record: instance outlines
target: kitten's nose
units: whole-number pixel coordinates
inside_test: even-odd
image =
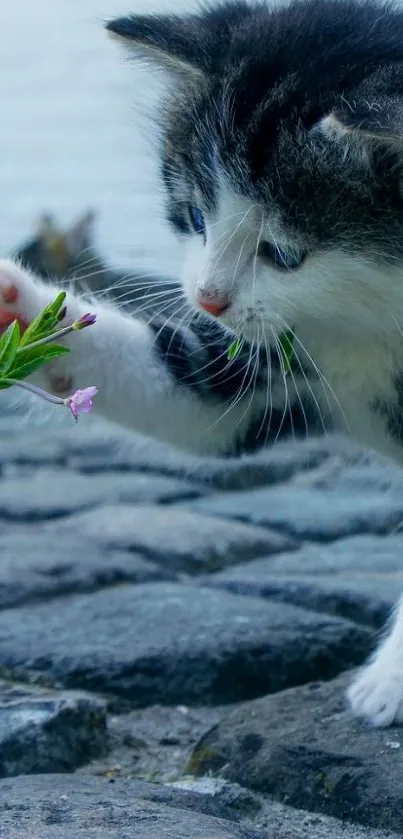
[[[216,317],[220,317],[229,307],[229,299],[226,297],[203,297],[203,295],[198,295],[198,303],[200,307],[210,314]]]

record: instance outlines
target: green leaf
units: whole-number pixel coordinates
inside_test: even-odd
[[[8,372],[9,369],[13,363],[20,341],[20,329],[17,321],[13,321],[3,334],[0,340],[0,376]]]
[[[293,356],[293,345],[294,337],[293,333],[288,331],[289,332],[282,333],[279,337],[280,344],[283,361],[284,365],[285,373],[287,374],[291,372],[291,364]]]
[[[29,361],[41,358],[45,361],[49,358],[53,358],[56,350],[58,355],[64,355],[70,353],[70,349],[61,345],[53,343],[49,343],[37,346],[31,345],[19,349],[18,353],[16,354],[14,367],[16,368]]]
[[[24,333],[20,342],[20,347],[46,336],[51,335],[58,325],[58,315],[64,303],[66,296],[66,292],[60,292],[54,300],[44,308],[30,324]]]
[[[231,361],[238,355],[242,348],[244,341],[240,338],[236,338],[230,345],[227,352],[227,360]]]
[[[38,369],[44,364],[56,358],[69,354],[70,350],[63,346],[55,344],[48,344],[33,349],[28,348],[17,357],[17,366],[8,371],[9,378],[24,379]]]
[[[4,389],[8,388],[12,386],[12,383],[7,381],[6,379],[0,379],[0,389]]]

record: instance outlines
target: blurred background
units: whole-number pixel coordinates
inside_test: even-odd
[[[149,137],[156,134],[146,117],[157,100],[161,82],[148,71],[129,60],[123,48],[108,38],[103,28],[104,20],[129,11],[142,11],[189,6],[184,0],[137,0],[134,4],[123,0],[17,0],[3,8],[0,36],[0,109],[2,114],[0,137],[0,179],[2,214],[0,229],[0,248],[4,256],[36,231],[38,217],[45,211],[52,212],[61,225],[68,225],[89,208],[98,212],[94,230],[97,247],[107,261],[116,267],[151,268],[172,276],[177,270],[179,259],[178,245],[162,219],[162,202],[158,186],[157,163]]]

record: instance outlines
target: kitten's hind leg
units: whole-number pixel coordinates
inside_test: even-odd
[[[380,727],[403,722],[403,596],[397,607],[391,630],[376,652],[372,659],[359,673],[348,692],[349,703],[355,715],[365,717],[373,724]]]

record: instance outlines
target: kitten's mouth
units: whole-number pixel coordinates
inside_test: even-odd
[[[244,321],[240,325],[240,323],[229,322],[229,319],[222,322],[222,325],[230,330],[235,335],[237,339],[251,343],[258,342],[262,337],[263,333],[261,328],[259,329],[257,321],[252,319],[248,323]]]
[[[235,334],[236,338],[250,344],[266,343],[269,345],[274,345],[279,336],[289,331],[284,321],[275,318],[270,322],[256,315],[251,314],[243,319],[232,319],[228,316],[218,320],[225,327]]]
[[[253,313],[251,312],[241,318],[228,315],[224,315],[224,317],[219,319],[223,326],[229,329],[241,338],[251,343],[257,341],[262,335],[265,330],[262,320]]]

